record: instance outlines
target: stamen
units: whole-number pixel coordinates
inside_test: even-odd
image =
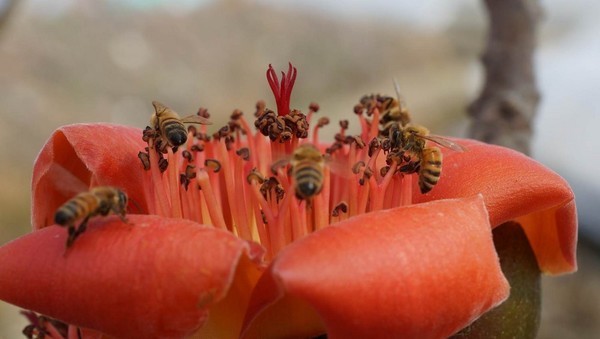
[[[162,174],[160,170],[156,165],[160,164],[159,163],[159,157],[157,152],[154,146],[154,139],[149,139],[149,155],[151,164],[157,164],[150,166],[154,190],[154,201],[158,202],[159,215],[166,216],[171,216],[170,212],[170,204],[167,200],[167,196],[166,191],[164,187],[162,178]]]
[[[171,199],[171,216],[177,218],[181,218],[182,216],[181,199],[179,193],[179,185],[178,181],[179,177],[177,170],[177,162],[174,154],[171,148],[167,148],[168,162],[172,164],[169,168],[168,176],[169,188]]]
[[[217,227],[225,230],[227,227],[222,213],[222,209],[216,198],[215,192],[213,191],[211,183],[209,179],[208,174],[205,169],[199,169],[197,173],[197,181],[201,188],[210,216],[212,223]]]

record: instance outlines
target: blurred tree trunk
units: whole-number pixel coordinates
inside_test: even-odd
[[[18,0],[0,0],[0,34],[2,33],[12,13],[14,13],[14,9],[15,9],[18,2]]]
[[[541,9],[537,0],[484,0],[489,18],[489,29],[486,49],[482,57],[486,76],[484,86],[479,96],[469,107],[472,122],[469,133],[475,139],[512,148],[530,154],[530,141],[532,134],[532,123],[538,104],[540,96],[536,86],[533,65],[533,56],[536,43],[537,24],[540,18]]]

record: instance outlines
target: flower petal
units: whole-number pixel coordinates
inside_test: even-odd
[[[142,131],[136,128],[102,123],[95,124],[79,124],[64,126],[55,131],[40,152],[35,162],[32,183],[32,226],[36,229],[54,224],[54,213],[59,206],[78,193],[88,190],[91,186],[108,185],[117,186],[125,191],[139,210],[137,214],[148,210],[143,188],[145,179],[141,172],[141,166],[137,154],[146,146],[142,139]]]
[[[576,271],[576,259],[577,223],[573,192],[567,182],[553,171],[523,154],[507,148],[464,139],[456,139],[457,142],[467,147],[467,151],[461,153],[445,150],[442,174],[438,183],[430,193],[423,195],[415,191],[414,202],[423,202],[443,199],[465,197],[482,194],[490,216],[490,223],[494,227],[511,220],[517,220],[522,224],[535,252],[542,271],[555,274]]]
[[[502,274],[493,244],[488,218],[482,198],[478,196],[464,199],[447,200],[377,212],[358,216],[324,229],[294,243],[282,251],[258,282],[250,303],[243,334],[246,338],[300,335],[283,329],[296,329],[298,318],[318,331],[318,321],[314,320],[316,312],[324,322],[329,338],[447,337],[469,324],[483,313],[501,302],[508,296],[509,286]],[[284,310],[282,302],[300,306],[300,310]],[[279,328],[267,324],[271,316],[277,316]],[[319,333],[299,333],[303,335],[314,335]]]
[[[0,247],[0,298],[14,304],[58,319],[68,323],[101,331],[112,336],[133,338],[180,337],[190,334],[207,321],[208,309],[226,299],[231,286],[246,286],[248,296],[258,272],[262,249],[237,238],[230,233],[184,220],[169,219],[152,216],[129,215],[129,225],[114,217],[94,219],[86,232],[79,237],[70,249],[65,251],[66,229],[56,226],[45,227]],[[234,309],[231,304],[220,308],[240,314],[230,318],[229,330],[239,334],[245,305],[242,300]],[[234,282],[237,276],[252,277],[245,285]],[[216,318],[223,317],[217,313]]]

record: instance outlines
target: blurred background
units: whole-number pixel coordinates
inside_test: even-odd
[[[429,127],[435,134],[463,136],[468,125],[466,106],[476,97],[483,80],[479,57],[485,43],[487,18],[481,1],[408,0],[327,2],[316,0],[293,1],[289,0],[230,1],[186,0],[175,4],[159,0],[82,1],[68,0],[40,0],[16,1],[0,0],[0,36],[0,155],[0,241],[1,245],[29,231],[31,169],[38,151],[55,128],[69,123],[103,121],[145,127],[153,110],[150,101],[158,99],[183,115],[195,113],[199,106],[208,107],[217,126],[225,122],[236,107],[252,115],[257,99],[266,99],[268,107],[276,107],[264,75],[269,63],[277,70],[285,70],[290,60],[299,70],[291,106],[305,111],[312,100],[320,104],[320,114],[336,119],[351,112],[361,95],[379,92],[394,95],[392,79],[396,77],[415,121]],[[595,208],[600,200],[600,181],[595,177],[600,166],[600,139],[594,135],[600,126],[600,106],[597,95],[600,84],[600,24],[597,18],[600,2],[547,0],[542,3],[545,11],[541,27],[536,66],[542,100],[536,121],[533,148],[535,157],[568,179],[576,193],[580,222],[579,272],[565,277],[543,277],[543,313],[539,338],[597,338],[600,333],[600,215]],[[26,321],[15,307],[0,303],[0,338],[19,338]],[[337,124],[332,124],[329,133],[335,133]]]

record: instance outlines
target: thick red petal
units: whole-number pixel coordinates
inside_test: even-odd
[[[121,338],[167,338],[187,336],[206,322],[209,309],[225,299],[231,286],[247,286],[247,296],[253,286],[236,283],[234,278],[245,272],[257,278],[258,260],[263,254],[260,248],[237,238],[230,233],[184,220],[169,219],[152,216],[129,215],[129,225],[113,216],[93,220],[87,231],[80,236],[69,250],[65,251],[66,229],[56,226],[45,227],[0,247],[0,298],[21,307],[39,312],[69,323],[97,330]],[[235,307],[221,307],[239,313],[239,317],[232,316],[229,326],[238,334],[246,304],[242,301]]]
[[[36,229],[54,224],[54,213],[59,206],[78,193],[88,190],[91,186],[108,185],[117,186],[127,193],[135,206],[133,212],[142,213],[148,210],[143,188],[145,177],[137,154],[147,146],[142,139],[142,131],[137,128],[101,123],[95,124],[80,124],[65,126],[56,130],[41,150],[35,162],[32,183],[32,226]]]
[[[468,150],[462,153],[445,150],[442,174],[437,184],[430,193],[423,195],[415,191],[414,202],[424,202],[442,199],[467,197],[482,193],[490,216],[490,223],[494,227],[511,220],[517,220],[521,222],[532,245],[542,271],[555,274],[576,271],[576,263],[577,221],[574,200],[574,194],[569,185],[562,177],[533,159],[511,149],[464,139],[454,139],[459,143],[466,146]]]
[[[480,196],[465,199],[447,200],[377,212],[358,216],[322,230],[294,243],[282,251],[259,281],[254,292],[244,326],[246,338],[281,336],[314,335],[319,333],[292,333],[285,329],[296,330],[298,321],[308,323],[316,331],[319,324],[315,319],[315,311],[324,322],[329,338],[439,338],[449,336],[467,325],[489,309],[500,303],[509,295],[509,285],[502,274],[494,247],[487,212]],[[286,303],[299,306],[300,309],[284,311],[282,306]],[[268,323],[272,317],[278,317],[278,327]]]

